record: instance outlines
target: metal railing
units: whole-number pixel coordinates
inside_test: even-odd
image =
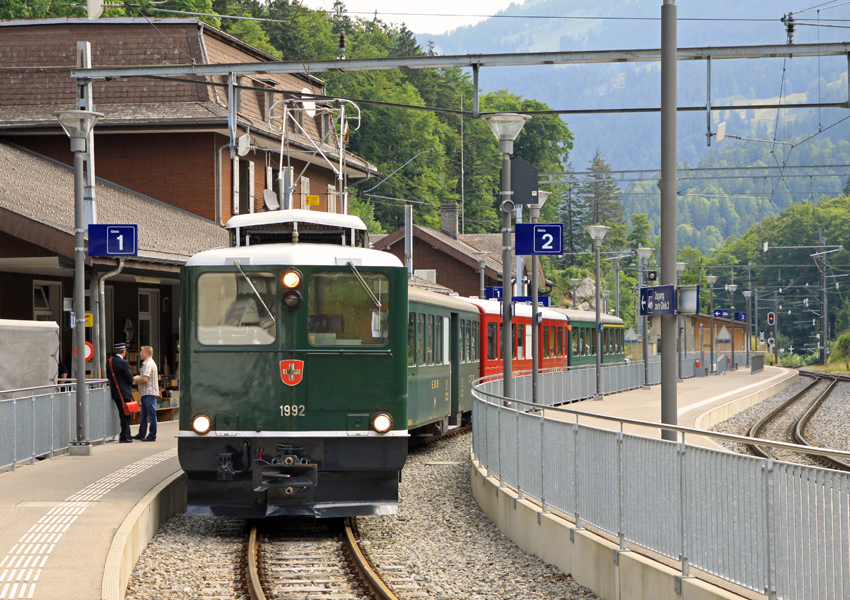
[[[74,383],[4,391],[0,392],[0,432],[0,469],[10,468],[14,471],[18,463],[34,463],[37,458],[47,458],[69,450],[72,441],[76,441],[76,387]],[[107,380],[91,380],[86,383],[88,407],[87,416],[87,430],[91,443],[102,443],[119,435],[120,425],[116,407],[111,397]]]
[[[624,424],[659,430],[659,424],[590,414],[564,408],[547,408],[545,413],[522,397],[526,384],[514,386],[519,398],[504,398],[483,388],[501,386],[501,381],[477,381],[473,392],[473,452],[480,465],[518,493],[539,500],[544,511],[554,508],[572,517],[578,527],[588,524],[618,541],[622,550],[646,549],[681,562],[681,577],[691,576],[691,567],[772,598],[850,598],[850,474],[703,448],[685,443],[685,436],[696,435],[745,443],[750,438],[669,425],[662,427],[680,433],[681,443],[623,433]],[[600,429],[578,423],[585,415],[617,423],[620,431]],[[810,452],[811,448],[759,440],[759,445]],[[817,449],[818,454],[850,457],[850,453]],[[570,383],[551,384],[556,388],[570,390]]]
[[[592,398],[595,394],[595,365],[539,370],[538,381],[538,403],[550,406],[554,406]],[[660,356],[653,356],[649,362],[649,381],[644,383],[644,365],[642,361],[628,363],[622,362],[603,365],[601,382],[603,395],[616,393],[661,383],[661,365]],[[516,374],[514,380],[517,397],[531,399],[531,383],[530,371],[521,371]],[[682,360],[683,378],[695,377],[696,362],[702,360],[700,353],[688,353]],[[502,390],[501,374],[478,381],[485,392],[496,394]]]

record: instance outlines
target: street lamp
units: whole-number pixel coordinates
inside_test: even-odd
[[[486,298],[485,273],[486,265],[485,257],[490,253],[481,251],[483,252],[474,252],[478,257],[478,261],[480,280],[480,298]]]
[[[495,113],[482,116],[499,142],[499,151],[502,155],[501,183],[502,239],[502,286],[503,290],[502,307],[503,320],[502,333],[503,377],[503,397],[512,397],[512,353],[513,349],[511,287],[510,267],[512,246],[511,241],[511,216],[515,209],[515,203],[511,199],[511,171],[510,156],[513,152],[513,142],[530,116],[513,113]],[[521,272],[516,275],[521,278]]]
[[[573,309],[578,310],[577,297],[577,290],[579,285],[581,281],[579,278],[569,278],[573,288]]]
[[[714,351],[715,339],[714,317],[713,298],[713,286],[717,279],[717,276],[709,275],[706,278],[709,285],[710,297],[710,311],[709,309],[711,333],[710,334],[710,372],[715,373]]]
[[[604,300],[603,307],[603,312],[608,315],[609,312],[609,299],[612,292],[609,290],[603,290],[602,295]]]
[[[649,371],[648,340],[647,317],[645,314],[640,317],[640,325],[642,344],[642,352],[644,364],[644,388],[649,388]],[[635,250],[640,260],[639,279],[639,288],[644,286],[645,276],[648,261],[652,253],[652,248],[640,247]]]
[[[538,298],[538,269],[539,257],[536,255],[531,255],[531,272],[532,328],[532,402],[537,404],[538,390],[539,351]],[[544,190],[538,190],[538,204],[529,204],[529,216],[532,224],[537,223],[539,218],[540,209],[552,193]]]
[[[678,380],[682,381],[682,347],[683,343],[682,334],[682,318],[677,306],[677,321],[678,371]],[[678,299],[678,289],[681,285],[682,275],[686,267],[687,263],[680,261],[676,263],[677,279],[677,288],[676,295]]]
[[[103,115],[95,112],[79,110],[66,110],[53,113],[71,141],[71,150],[74,155],[75,227],[75,260],[74,295],[76,367],[77,439],[71,445],[72,454],[91,454],[91,447],[87,435],[86,421],[87,417],[87,408],[85,382],[85,304],[84,287],[85,265],[85,232],[83,186],[84,186],[83,155],[87,149],[87,138],[96,123]]]
[[[597,224],[585,227],[592,237],[595,254],[595,300],[596,316],[595,320],[596,364],[596,393],[593,400],[602,400],[601,387],[601,333],[600,326],[601,322],[600,289],[601,280],[600,259],[600,247],[603,239],[610,228],[606,226]]]
[[[730,319],[732,332],[731,339],[732,344],[731,354],[732,370],[736,370],[735,355],[735,332],[734,293],[737,289],[737,284],[727,284],[726,288],[730,293]]]
[[[750,359],[749,355],[750,347],[750,298],[752,294],[752,290],[746,290],[742,292],[742,293],[746,300],[746,326],[747,328],[745,336],[746,350],[746,366],[750,366]]]

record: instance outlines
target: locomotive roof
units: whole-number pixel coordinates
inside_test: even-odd
[[[185,266],[223,266],[232,265],[237,258],[243,266],[276,265],[344,266],[349,259],[358,267],[403,267],[401,261],[395,256],[389,253],[360,247],[323,244],[303,243],[296,244],[283,243],[279,244],[266,244],[233,248],[226,247],[206,251],[195,255],[187,262]]]
[[[492,315],[501,315],[501,301],[491,300],[476,298],[464,298],[462,299],[477,306],[483,314]],[[538,312],[542,314],[545,319],[560,321],[569,321],[566,315],[551,310],[545,307],[539,307]],[[514,314],[517,316],[532,318],[532,308],[530,304],[515,304],[515,310]]]
[[[572,322],[595,322],[596,318],[595,311],[586,311],[571,309],[553,307],[552,310],[565,315]],[[601,313],[600,316],[600,320],[603,324],[624,326],[624,322],[622,319],[614,316]]]
[[[347,229],[366,230],[366,224],[357,216],[306,210],[290,209],[233,216],[224,227],[228,229],[298,222],[298,223],[313,224]]]
[[[479,311],[463,298],[432,292],[418,288],[410,287],[408,291],[408,300],[412,301],[444,307],[450,309],[471,313],[478,315]]]

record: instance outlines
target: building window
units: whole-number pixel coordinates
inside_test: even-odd
[[[300,190],[301,204],[300,208],[303,210],[309,210],[310,208],[307,204],[307,197],[310,193],[310,183],[309,179],[305,177],[300,177]]]

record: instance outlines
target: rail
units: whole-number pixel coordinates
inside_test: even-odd
[[[40,458],[49,458],[68,451],[72,441],[76,441],[76,381],[55,385],[0,391],[0,469],[15,469],[19,463],[33,463]],[[118,435],[120,427],[116,408],[112,400],[108,380],[87,380],[86,393],[88,403],[87,420],[87,429],[91,443],[101,443]]]
[[[483,468],[523,496],[539,501],[544,511],[555,509],[573,518],[578,528],[588,525],[618,542],[621,550],[648,550],[680,563],[681,577],[692,576],[691,568],[774,598],[845,598],[850,596],[850,573],[848,543],[850,536],[850,474],[707,449],[686,443],[686,436],[701,436],[751,444],[751,438],[670,425],[596,415],[562,407],[541,409],[522,396],[528,385],[514,385],[518,398],[506,398],[483,389],[500,381],[475,381],[473,417],[473,453]],[[677,431],[682,441],[676,442],[625,434],[624,425]],[[850,453],[808,448],[792,444],[758,440],[759,445],[847,458]],[[580,424],[581,417],[619,423],[619,432]],[[570,389],[570,383],[564,382],[561,389]]]

